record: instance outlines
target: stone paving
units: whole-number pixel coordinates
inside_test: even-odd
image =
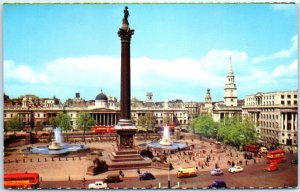
[[[94,176],[86,175],[87,167],[93,165],[92,161],[86,156],[79,157],[70,155],[68,157],[54,158],[52,161],[52,158],[34,154],[24,155],[19,151],[20,147],[15,151],[4,157],[4,173],[16,172],[34,171],[39,173],[44,181],[53,181],[68,180],[69,178],[72,180],[80,180],[84,178],[88,180],[91,179],[102,179],[106,177],[106,175],[113,173],[118,173],[118,171],[110,171]],[[191,150],[183,152],[172,154],[167,160],[172,163],[174,169],[169,172],[174,175],[179,167],[189,167],[193,166],[198,168],[199,171],[208,171],[214,169],[216,162],[222,170],[231,166],[226,163],[230,160],[236,162],[242,161],[244,167],[245,165],[245,161],[243,157],[243,152],[238,151],[235,149],[227,146],[227,149],[220,153],[218,153],[215,144],[210,144],[209,142],[201,141],[197,139],[183,140],[185,142],[193,143],[195,147]],[[112,142],[95,142],[86,144],[89,148],[103,149],[103,155],[98,159],[103,160],[107,159],[109,154],[113,149],[115,144]],[[152,172],[155,175],[167,175],[169,171],[152,168],[148,168],[146,169],[141,169],[141,172],[148,171]],[[123,170],[124,176],[137,176],[137,170]],[[255,158],[256,163],[265,163],[264,158]],[[208,165],[205,165],[205,161],[209,155],[210,159]],[[248,160],[248,164],[253,164],[255,160]],[[140,140],[137,144],[141,144]]]

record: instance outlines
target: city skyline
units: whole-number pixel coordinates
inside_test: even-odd
[[[247,4],[159,4],[128,4],[130,14],[129,21],[130,27],[135,30],[131,43],[131,75],[132,81],[131,96],[145,101],[146,92],[153,92],[153,101],[159,101],[181,99],[185,101],[204,101],[206,89],[210,88],[213,101],[223,100],[227,69],[231,56],[239,100],[257,92],[296,90],[298,85],[297,80],[298,63],[297,52],[298,43],[297,26],[297,5]],[[93,100],[102,89],[106,94],[120,98],[120,40],[116,33],[121,26],[124,4],[77,4],[73,5],[59,4],[45,4],[31,5],[5,4],[3,10],[4,92],[11,97],[16,97],[27,94],[34,94],[41,97],[50,97],[55,96],[63,100],[74,97],[74,92],[80,92],[83,99]]]

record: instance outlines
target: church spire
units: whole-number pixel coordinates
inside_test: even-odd
[[[233,73],[232,64],[232,60],[230,56],[230,61],[228,66],[227,77],[227,81],[225,85],[224,94],[224,102],[226,106],[237,106],[237,90],[236,85],[234,79],[235,77]]]
[[[234,74],[233,75],[232,63],[232,59],[230,55],[230,62],[228,66],[228,69],[227,76],[233,76]]]

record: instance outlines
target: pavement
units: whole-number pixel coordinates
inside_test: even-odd
[[[81,180],[84,178],[87,180],[103,180],[108,174],[119,173],[119,171],[110,171],[94,176],[86,175],[87,167],[93,165],[92,160],[90,160],[85,156],[79,157],[75,155],[68,155],[67,157],[55,158],[52,161],[52,158],[34,154],[24,155],[20,151],[21,147],[12,148],[12,151],[4,157],[4,173],[17,172],[39,172],[42,181],[60,181],[77,180]],[[191,150],[189,152],[194,154],[194,160],[187,155],[184,155],[182,151],[180,155],[176,154],[172,154],[170,159],[169,157],[167,161],[172,163],[174,169],[170,171],[161,169],[151,168],[140,169],[141,172],[149,171],[155,175],[161,175],[176,174],[178,167],[198,167],[198,171],[209,171],[214,169],[216,162],[222,170],[231,167],[226,163],[229,160],[236,162],[242,161],[244,166],[245,161],[243,157],[243,152],[237,150],[231,147],[226,146],[227,149],[220,153],[216,150],[216,145],[208,142],[196,139],[189,139],[180,141],[194,144],[195,147]],[[107,159],[114,147],[114,142],[94,142],[85,144],[91,148],[103,150],[103,155],[98,159],[103,160]],[[122,170],[126,178],[127,177],[138,177],[137,170]],[[209,153],[211,159],[208,166],[204,166],[203,169],[198,165],[205,161]],[[265,158],[255,158],[257,164],[265,164]],[[248,160],[248,165],[255,164],[253,160]],[[138,140],[137,144],[141,144],[142,142]],[[6,162],[11,161],[10,164]]]

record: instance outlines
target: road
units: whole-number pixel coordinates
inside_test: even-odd
[[[271,172],[265,172],[264,169],[266,167],[266,163],[261,163],[244,166],[244,172],[232,174],[227,171],[223,169],[225,174],[222,176],[211,176],[208,171],[199,171],[197,177],[178,179],[174,174],[170,175],[171,187],[177,187],[179,181],[180,188],[205,188],[212,183],[212,181],[217,179],[224,180],[229,188],[269,188],[276,187],[274,188],[289,187],[296,187],[298,180],[298,165],[291,165],[288,161],[283,163],[279,164],[279,170]],[[126,174],[122,182],[118,183],[109,183],[108,187],[112,189],[122,189],[126,188],[130,189],[135,188],[166,188],[168,181],[168,175],[156,175],[156,180],[139,181],[138,176],[130,177],[126,177]],[[85,182],[76,180],[78,181],[45,181],[41,183],[41,188],[73,188],[78,189],[87,188],[88,184],[93,182],[96,180],[90,180]]]

